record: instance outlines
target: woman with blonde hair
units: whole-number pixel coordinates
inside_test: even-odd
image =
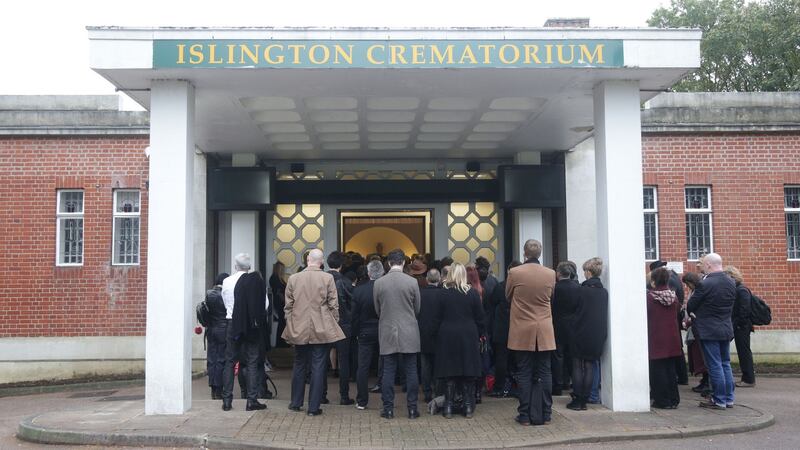
[[[732,314],[732,322],[734,330],[734,338],[741,371],[742,372],[741,381],[734,383],[737,388],[755,387],[755,378],[753,360],[750,344],[750,334],[753,330],[752,320],[750,315],[751,307],[752,295],[749,289],[745,286],[741,271],[736,266],[725,266],[724,271],[735,281],[736,287],[736,298]]]
[[[457,385],[463,390],[464,406],[464,414],[468,419],[473,416],[475,408],[475,380],[483,374],[479,347],[481,337],[485,335],[484,326],[484,313],[480,298],[475,289],[468,284],[466,270],[463,264],[453,262],[443,284],[443,288],[439,294],[439,309],[436,321],[436,339],[435,376],[445,381],[445,402],[443,410],[444,417],[452,418]]]

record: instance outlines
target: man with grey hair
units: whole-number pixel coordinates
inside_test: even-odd
[[[307,414],[314,417],[323,413],[320,407],[323,395],[326,365],[326,360],[331,344],[344,339],[345,335],[339,325],[339,306],[336,285],[332,275],[322,270],[323,254],[320,249],[314,249],[309,252],[307,259],[307,266],[304,270],[289,277],[285,292],[285,308],[286,326],[282,336],[286,341],[295,346],[295,353],[292,380],[290,410],[300,411],[304,400],[306,374],[310,372],[310,382]]]
[[[441,275],[437,269],[430,268],[426,277],[427,285],[420,289],[421,303],[418,319],[421,349],[420,355],[422,388],[425,402],[429,402],[441,393],[441,389],[435,389],[434,382],[434,358],[436,350],[436,341],[435,337],[437,325],[437,316],[439,312],[439,294],[441,290]]]
[[[723,272],[722,257],[715,253],[710,253],[702,259],[703,271],[706,275],[702,282],[697,287],[687,303],[687,311],[695,316],[693,328],[699,337],[701,347],[713,390],[710,400],[701,402],[699,406],[712,409],[724,409],[734,407],[734,382],[730,362],[730,341],[734,336],[731,318],[736,297],[736,287],[733,279]]]
[[[266,311],[264,303],[266,296],[266,285],[258,272],[249,273],[251,267],[250,256],[241,252],[234,257],[234,274],[223,280],[221,293],[226,310],[227,323],[225,364],[223,372],[222,410],[227,411],[232,410],[234,364],[237,359],[245,372],[247,396],[246,411],[266,409],[266,405],[257,402],[259,385],[258,364],[262,351],[263,335],[266,324]]]
[[[369,370],[373,355],[378,352],[378,317],[375,311],[373,292],[375,281],[384,275],[384,267],[380,260],[372,260],[367,265],[367,270],[369,281],[356,287],[352,294],[352,320],[351,324],[352,334],[357,339],[358,349],[356,380],[357,385],[356,408],[360,410],[366,409],[369,395],[368,388],[368,380]]]

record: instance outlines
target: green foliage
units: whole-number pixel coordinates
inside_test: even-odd
[[[648,21],[649,26],[664,28],[676,28],[681,27],[698,28],[703,31],[701,46],[701,67],[673,87],[678,91],[777,91],[800,90],[800,0],[770,0],[746,2],[742,0],[672,0],[670,6],[657,9]]]

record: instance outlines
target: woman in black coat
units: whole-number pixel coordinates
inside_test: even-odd
[[[227,325],[226,316],[227,312],[221,294],[222,284],[223,280],[229,276],[227,273],[221,273],[216,278],[214,287],[207,291],[205,301],[208,308],[209,323],[206,330],[207,346],[207,371],[213,400],[222,399],[222,391],[223,383],[222,374],[225,361],[226,339]]]
[[[493,389],[489,395],[492,397],[509,397],[512,386],[512,380],[509,374],[509,368],[511,352],[508,350],[507,345],[510,323],[510,302],[505,293],[505,279],[497,284],[492,293],[489,299],[493,312],[490,330],[491,341],[495,359],[495,381]],[[522,264],[518,261],[512,261],[509,265],[507,270]]]
[[[272,303],[269,312],[277,318],[277,339],[276,346],[284,347],[288,346],[281,336],[286,324],[284,313],[285,302],[286,276],[286,270],[285,265],[279,261],[273,265],[273,270],[269,280],[269,285],[272,295]]]
[[[439,310],[437,316],[435,370],[436,377],[445,380],[445,403],[442,415],[448,418],[452,418],[453,406],[457,384],[460,384],[463,390],[465,416],[471,419],[475,408],[475,379],[482,375],[482,362],[479,348],[481,336],[485,336],[484,323],[484,313],[479,294],[467,284],[466,268],[461,264],[453,262],[444,283],[444,288],[439,294]]]
[[[752,318],[750,313],[751,307],[752,295],[750,291],[744,284],[743,276],[739,269],[733,266],[727,266],[724,270],[730,277],[734,279],[736,286],[736,298],[732,314],[732,322],[734,330],[734,339],[736,347],[742,375],[740,382],[736,382],[735,386],[740,388],[751,387],[755,386],[755,377],[752,353],[750,345],[750,335],[753,330]]]
[[[590,395],[593,378],[593,365],[602,355],[608,328],[608,293],[599,278],[602,272],[603,260],[596,257],[588,260],[582,266],[586,279],[582,284],[580,290],[577,310],[572,320],[572,339],[570,350],[573,361],[573,371],[572,375],[573,389],[573,399],[567,406],[570,410],[586,410],[586,403]]]

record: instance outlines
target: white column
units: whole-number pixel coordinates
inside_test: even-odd
[[[248,253],[251,257],[251,262],[253,270],[262,270],[258,265],[258,213],[254,211],[235,211],[231,213],[231,223],[230,234],[231,242],[230,246],[231,256],[230,260],[233,265],[235,256],[240,253]]]
[[[567,258],[577,264],[579,268],[587,259],[597,256],[597,223],[596,204],[595,159],[594,138],[589,138],[578,145],[565,155],[566,209]],[[579,277],[583,280],[583,274],[579,272]]]
[[[552,246],[545,231],[545,218],[542,209],[514,209],[514,226],[515,234],[514,245],[516,257],[519,261],[524,262],[523,246],[526,241],[530,239],[535,239],[541,242],[543,247],[543,253],[540,259],[541,264],[549,267],[550,261],[544,261],[547,256],[545,249]]]
[[[193,194],[194,172],[194,88],[185,81],[158,80],[151,83],[151,129],[150,134],[147,286],[146,361],[145,414],[182,414],[191,408],[191,366],[193,238],[194,199]]]
[[[609,292],[609,334],[602,362],[602,402],[615,411],[649,411],[648,347],[646,305],[642,266],[644,251],[642,216],[642,182],[640,100],[638,81],[606,81],[594,87],[595,155],[597,194],[597,220],[598,254],[606,262],[602,279]]]
[[[194,153],[194,178],[193,183],[194,203],[193,226],[194,239],[193,268],[193,291],[192,296],[193,308],[204,299],[208,284],[206,279],[207,273],[207,245],[206,241],[207,235],[207,209],[206,197],[207,175],[206,155],[197,148]],[[193,360],[204,360],[206,356],[203,335],[193,334]]]

